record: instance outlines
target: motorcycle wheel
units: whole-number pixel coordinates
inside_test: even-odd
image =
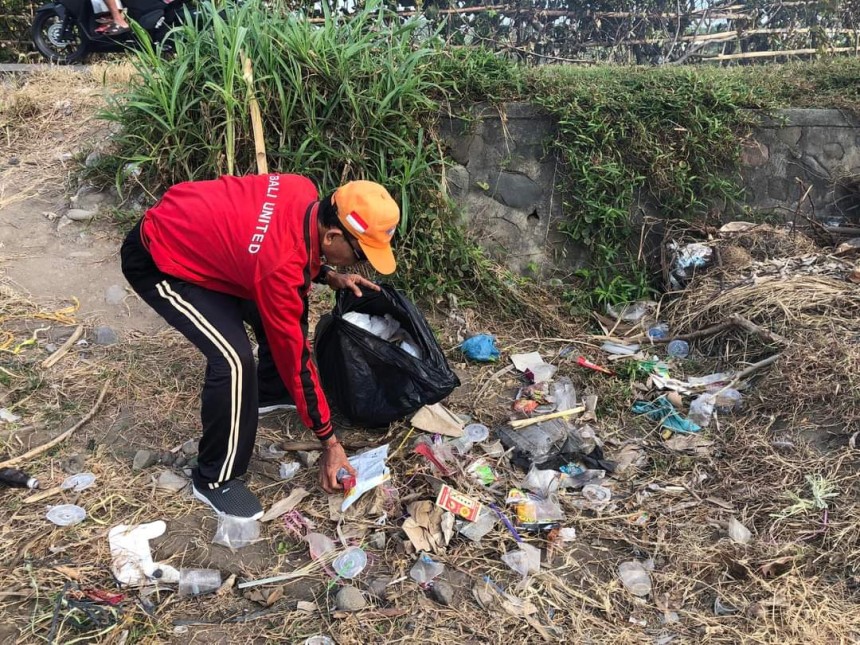
[[[66,39],[63,35],[63,18],[51,9],[37,13],[32,28],[32,39],[38,51],[52,63],[63,64],[72,64],[83,59],[87,51],[87,43],[78,24],[74,22],[71,28],[72,38]]]

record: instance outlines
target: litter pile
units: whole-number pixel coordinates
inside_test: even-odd
[[[0,400],[7,414],[0,423],[12,435],[42,420],[35,405],[51,406],[52,388],[37,389],[25,400],[24,380],[37,376],[62,382],[61,369],[78,376],[79,400],[93,400],[105,378],[91,366],[97,361],[125,378],[109,382],[146,398],[152,417],[134,427],[136,439],[157,428],[149,440],[171,449],[166,455],[142,449],[123,462],[86,443],[116,431],[116,420],[18,465],[28,472],[1,472],[19,491],[5,491],[3,549],[12,554],[0,581],[8,591],[7,614],[39,616],[35,632],[51,640],[118,633],[137,623],[154,627],[165,638],[216,625],[232,638],[314,643],[386,640],[512,642],[852,642],[860,638],[860,617],[854,609],[860,560],[860,464],[854,444],[858,303],[852,258],[824,253],[799,235],[755,227],[726,231],[693,247],[677,245],[674,278],[683,292],[670,304],[640,303],[595,314],[600,333],[565,340],[529,341],[503,334],[448,335],[447,350],[466,386],[377,436],[346,430],[340,435],[358,475],[344,494],[325,496],[316,484],[318,444],[283,437],[296,427],[289,416],[275,429],[264,425],[249,482],[268,510],[260,521],[213,520],[189,495],[187,473],[197,449],[174,420],[195,410],[196,382],[175,377],[189,357],[178,344],[150,364],[132,363],[154,349],[142,338],[96,352],[73,344],[45,371],[43,338],[23,346],[38,311],[22,305],[3,323],[17,354],[5,365],[17,393]],[[830,432],[842,442],[824,452],[803,438],[808,426],[796,422],[818,405],[827,416],[846,415]],[[804,383],[825,337],[844,355]],[[61,474],[73,446],[83,456],[74,473]],[[121,416],[112,404],[135,398],[120,394],[102,406]],[[751,259],[726,263],[730,254]],[[9,442],[7,454],[22,452]]]

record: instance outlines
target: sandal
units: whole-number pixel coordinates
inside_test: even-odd
[[[123,34],[130,31],[129,27],[123,27],[114,22],[112,22],[103,29],[99,28],[96,29],[96,32],[109,37],[115,37]]]

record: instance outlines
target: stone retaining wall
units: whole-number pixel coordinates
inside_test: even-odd
[[[588,259],[586,250],[573,244],[556,229],[564,207],[554,187],[558,175],[554,158],[545,153],[546,143],[556,134],[554,117],[527,103],[511,103],[502,110],[477,105],[470,118],[443,118],[441,132],[455,165],[446,175],[449,193],[462,206],[467,225],[483,246],[517,272],[545,272],[548,268],[565,270],[581,265]],[[800,211],[833,225],[860,220],[860,122],[839,110],[805,110],[791,109],[765,119],[742,148],[742,177],[748,201],[734,212],[736,218],[744,216],[743,206],[793,220],[801,196],[807,194]]]

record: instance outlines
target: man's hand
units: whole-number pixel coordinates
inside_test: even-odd
[[[323,489],[328,493],[334,493],[343,490],[342,484],[337,481],[337,473],[342,468],[346,469],[351,475],[356,476],[356,472],[349,462],[343,447],[338,441],[336,437],[332,437],[324,443],[323,453],[320,462],[320,483]]]
[[[327,276],[327,284],[334,290],[351,289],[357,297],[362,297],[360,286],[366,287],[375,291],[380,291],[380,287],[362,276],[357,274],[344,274],[332,271]]]

